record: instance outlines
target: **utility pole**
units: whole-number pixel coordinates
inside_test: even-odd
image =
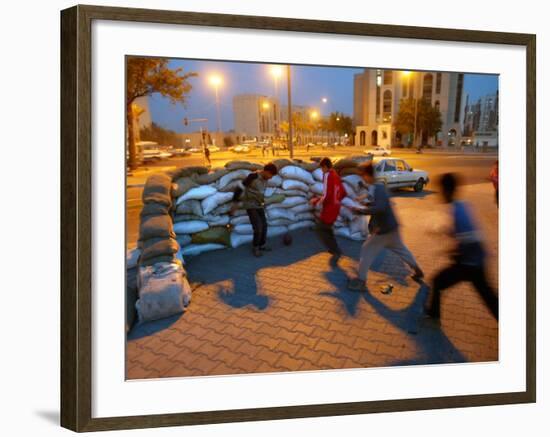
[[[287,65],[287,93],[288,115],[288,127],[289,125],[288,132],[289,137],[288,140],[288,145],[290,153],[290,157],[292,160],[294,156],[293,145],[293,139],[292,116],[292,111],[291,88],[291,70],[290,65]]]

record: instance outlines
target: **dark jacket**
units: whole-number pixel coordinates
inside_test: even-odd
[[[234,192],[233,198],[233,202],[242,201],[242,209],[255,209],[264,208],[265,201],[264,197],[264,193],[267,186],[267,181],[261,176],[259,172],[252,172],[247,176],[243,182],[244,190],[240,187],[237,187]]]
[[[365,208],[358,211],[359,214],[367,215],[371,216],[369,224],[369,231],[374,234],[383,234],[398,230],[398,223],[394,213],[384,184],[380,183],[376,183],[374,186],[374,202]]]

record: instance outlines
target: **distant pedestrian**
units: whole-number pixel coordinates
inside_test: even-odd
[[[364,208],[354,208],[355,213],[371,216],[369,223],[369,230],[370,234],[361,249],[358,273],[358,278],[350,280],[348,284],[349,289],[360,291],[365,291],[368,271],[375,260],[384,249],[391,250],[413,269],[414,273],[412,278],[418,281],[422,279],[424,274],[413,255],[403,242],[399,232],[399,226],[395,216],[384,184],[375,182],[374,169],[371,163],[360,166],[361,175],[365,183],[369,185],[374,185],[374,199],[371,205]]]
[[[278,173],[277,167],[273,163],[269,163],[264,166],[262,170],[253,172],[248,175],[243,182],[243,187],[237,187],[234,192],[233,199],[233,203],[230,213],[231,215],[236,211],[239,201],[243,202],[241,206],[246,210],[253,229],[253,252],[254,256],[258,257],[262,256],[262,252],[272,250],[266,244],[268,226],[264,207],[265,207],[264,193],[267,186],[267,182]]]
[[[333,164],[329,158],[325,157],[320,162],[320,167],[323,173],[323,194],[319,197],[315,197],[310,201],[314,205],[320,205],[321,209],[319,217],[316,224],[316,230],[319,238],[326,247],[331,255],[333,255],[333,261],[337,261],[341,255],[341,251],[336,240],[333,230],[333,225],[339,215],[342,201],[346,195],[346,191],[340,177],[333,168]]]
[[[210,152],[209,147],[207,146],[205,146],[204,152],[205,158],[208,163],[208,165],[211,165]]]
[[[499,206],[499,162],[497,159],[493,165],[489,176],[494,188],[495,192],[495,199],[497,207]]]
[[[460,282],[464,281],[471,282],[497,321],[498,319],[498,297],[487,281],[485,270],[485,262],[486,254],[481,241],[479,231],[476,227],[467,204],[463,201],[455,200],[455,195],[458,185],[458,178],[453,173],[446,173],[441,177],[440,182],[442,193],[445,203],[451,204],[452,218],[452,228],[448,231],[456,242],[452,255],[453,263],[435,275],[431,292],[426,307],[426,313],[430,317],[439,321],[440,315],[440,296],[442,291]]]

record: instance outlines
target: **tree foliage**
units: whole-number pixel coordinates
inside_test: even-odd
[[[188,79],[198,75],[193,72],[184,72],[182,68],[173,69],[169,67],[167,59],[159,58],[129,57],[127,61],[126,104],[129,155],[130,159],[129,166],[134,169],[136,165],[136,150],[133,129],[134,115],[132,109],[132,105],[137,98],[151,95],[157,93],[170,100],[172,104],[180,103],[184,104],[187,96],[193,87]]]
[[[416,124],[416,130],[417,134],[423,133],[428,137],[432,137],[440,130],[442,125],[441,114],[439,110],[431,105],[427,100],[423,99],[416,100],[410,98],[401,100],[398,113],[394,125],[395,129],[402,134],[413,134],[415,130],[415,105],[417,105]]]

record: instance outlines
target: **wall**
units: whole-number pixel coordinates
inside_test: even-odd
[[[0,323],[2,342],[0,373],[3,378],[1,396],[4,414],[0,429],[8,436],[58,436],[71,434],[57,427],[59,388],[59,239],[62,235],[59,222],[59,9],[71,6],[73,1],[57,0],[42,2],[30,0],[26,2],[7,2],[3,8],[4,19],[0,28],[3,58],[10,60],[0,68],[4,119],[3,144],[18,153],[8,160],[4,154],[0,176],[3,189],[1,271],[3,275],[2,288],[2,312]],[[326,436],[362,434],[396,436],[477,436],[484,435],[507,436],[530,435],[535,437],[547,434],[549,381],[543,370],[549,363],[549,348],[542,349],[543,339],[548,346],[549,318],[550,306],[547,294],[550,284],[542,268],[549,261],[542,249],[550,243],[548,228],[541,224],[549,219],[548,196],[540,189],[538,210],[539,308],[538,334],[539,352],[539,404],[332,418],[224,425],[112,433],[118,436],[213,436],[236,435],[243,436]],[[528,0],[508,4],[496,1],[462,0],[459,7],[442,7],[440,1],[411,2],[406,0],[396,0],[389,9],[350,0],[316,1],[314,5],[290,0],[269,1],[243,0],[228,2],[224,0],[151,1],[129,0],[95,0],[91,3],[128,6],[339,20],[538,33],[538,139],[539,187],[549,186],[550,179],[541,162],[548,161],[548,152],[541,147],[549,140],[544,122],[550,99],[550,91],[544,79],[550,76],[547,53],[550,34],[543,2]],[[33,132],[37,139],[22,144],[18,138],[20,132]],[[37,116],[30,108],[33,101],[48,107]]]

